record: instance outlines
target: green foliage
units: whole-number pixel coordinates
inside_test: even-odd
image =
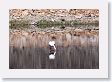
[[[13,27],[15,29],[19,27],[20,28],[28,28],[29,26],[29,21],[23,20],[13,20],[9,21],[9,26],[12,30]]]
[[[94,25],[98,26],[99,25],[99,21],[97,20],[93,21],[87,20],[84,21],[83,19],[83,21],[79,19],[75,20],[70,20],[72,21],[65,20],[61,21],[63,20],[56,21],[44,20],[42,20],[35,22],[35,26],[41,28],[51,27],[60,26],[66,26],[64,27],[69,26],[82,25]],[[31,24],[30,25],[29,21],[23,20],[13,20],[9,21],[9,26],[12,30],[13,27],[14,29],[19,28],[29,28]]]

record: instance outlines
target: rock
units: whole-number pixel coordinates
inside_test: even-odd
[[[99,17],[99,10],[95,9],[10,9],[9,12],[9,18],[11,18],[11,20],[16,19],[20,19],[31,20],[35,22],[36,19],[38,21],[43,19],[48,20],[49,20],[53,19],[57,21],[57,20],[60,21],[58,20],[63,19],[70,20],[79,19],[90,16],[93,17]]]

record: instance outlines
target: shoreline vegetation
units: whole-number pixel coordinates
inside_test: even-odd
[[[72,20],[68,21],[64,19],[60,19],[60,21],[56,21],[46,20],[41,20],[36,22],[32,24],[33,23],[29,23],[31,22],[27,20],[11,20],[9,21],[9,25],[10,29],[23,28],[28,28],[31,26],[29,25],[34,25],[35,27],[44,28],[48,27],[52,27],[55,26],[53,27],[59,26],[63,26],[61,27],[67,26],[71,26],[72,27],[76,25],[94,25],[92,26],[96,25],[94,26],[99,26],[99,23],[98,18],[92,21],[90,20],[92,19],[86,19],[80,20],[82,19]]]
[[[97,9],[13,9],[9,10],[9,25],[10,29],[26,28],[28,28],[32,25],[36,26],[34,27],[42,28],[42,29],[47,27],[51,28],[49,27],[60,27],[58,26],[64,27],[68,27],[66,26],[72,27],[76,25],[93,25],[98,26],[99,24],[99,10]]]

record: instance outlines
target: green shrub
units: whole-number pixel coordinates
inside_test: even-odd
[[[99,21],[97,20],[93,21],[89,20],[83,20],[83,21],[79,19],[75,20],[73,20],[67,21],[69,20],[59,21],[54,21],[46,20],[42,20],[35,22],[35,26],[40,28],[53,27],[57,27],[58,25],[58,27],[62,26],[66,26],[64,27],[69,26],[82,25],[94,25],[98,26],[99,25]],[[30,23],[29,21],[25,20],[13,20],[9,21],[9,26],[11,29],[15,28],[13,29],[20,28],[29,28],[31,24]]]
[[[23,20],[12,20],[10,21],[9,22],[9,26],[12,30],[13,27],[14,29],[19,28],[28,28],[29,26],[29,21]]]

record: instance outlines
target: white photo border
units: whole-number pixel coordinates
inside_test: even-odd
[[[107,0],[2,0],[0,4],[1,4],[1,8],[0,6],[2,12],[0,14],[0,38],[1,36],[0,45],[0,76],[2,76],[4,78],[108,78],[108,4]],[[9,9],[99,9],[99,69],[9,69]]]

